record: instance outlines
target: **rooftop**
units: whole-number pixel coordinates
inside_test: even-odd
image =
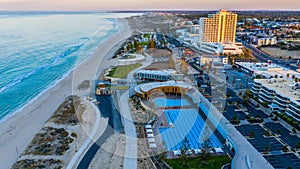
[[[247,70],[256,71],[268,71],[273,69],[273,70],[277,69],[275,70],[287,70],[287,69],[276,64],[271,63],[267,63],[257,62],[259,63],[253,62],[235,62],[235,64],[236,64],[243,67],[249,69]]]
[[[284,97],[288,98],[293,101],[295,102],[300,99],[300,90],[298,89],[293,89],[293,86],[296,84],[291,81],[283,78],[273,78],[271,79],[256,79],[253,81],[260,83],[265,87],[276,92],[278,94]]]
[[[160,87],[174,86],[175,87],[186,88],[190,89],[191,87],[191,86],[187,84],[182,82],[172,81],[168,81],[164,82],[155,82],[151,83],[141,84],[135,87],[135,91],[139,93],[141,93],[141,91],[146,92],[147,92],[153,89]]]
[[[140,70],[136,73],[152,74],[153,75],[168,76],[171,74],[175,74],[176,72],[175,70],[171,69],[167,69],[165,70]]]

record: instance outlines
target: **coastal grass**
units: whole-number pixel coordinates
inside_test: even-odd
[[[65,100],[59,107],[48,121],[51,122],[58,124],[67,125],[77,125],[79,121],[77,117],[76,110],[76,109],[80,102],[78,96],[68,96]]]
[[[231,159],[227,156],[213,156],[208,160],[208,164],[206,165],[203,164],[202,162],[203,162],[200,157],[196,157],[188,158],[186,160],[187,166],[183,167],[186,169],[220,169],[222,166],[231,162]],[[165,161],[174,169],[182,169],[182,165],[183,159],[181,158],[177,158],[179,159],[166,159]]]
[[[139,67],[143,65],[141,64],[137,63],[139,64],[125,65],[123,65],[112,68],[111,71],[110,70],[107,76],[109,77],[118,78],[124,79],[127,78],[128,73],[129,73]]]
[[[74,140],[73,138],[69,137],[69,133],[63,128],[56,128],[48,126],[49,127],[45,127],[38,133],[35,136],[31,141],[24,153],[26,155],[31,155],[29,154],[36,155],[64,155],[65,152],[70,148],[69,144],[71,144]]]

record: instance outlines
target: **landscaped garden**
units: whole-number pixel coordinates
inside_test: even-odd
[[[141,64],[133,64],[131,65],[122,65],[112,68],[109,72],[107,76],[110,77],[117,78],[126,79],[128,74],[129,73],[139,67],[143,65]]]
[[[231,162],[231,159],[227,156],[211,156],[209,160],[206,162],[203,161],[200,157],[196,157],[190,158],[185,159],[186,164],[184,168],[182,165],[184,162],[182,158],[174,159],[166,159],[165,161],[174,169],[183,169],[181,168],[190,169],[221,169],[222,166]]]

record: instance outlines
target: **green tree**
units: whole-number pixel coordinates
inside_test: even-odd
[[[268,153],[271,151],[271,147],[270,144],[265,147],[265,152]]]
[[[254,138],[255,133],[253,132],[255,131],[250,131],[249,136],[249,138]]]
[[[265,136],[271,136],[272,135],[269,129],[268,128],[265,132]]]
[[[180,148],[180,150],[182,161],[182,167],[186,167],[188,166],[187,161],[187,153],[189,149],[190,151],[190,146],[191,146],[187,137],[185,137]]]
[[[283,152],[287,152],[288,151],[288,147],[285,145],[282,149]]]
[[[292,128],[292,133],[296,134],[297,132],[296,133],[296,128]]]
[[[209,153],[212,147],[212,142],[210,138],[211,133],[210,132],[209,128],[206,126],[203,132],[202,143],[201,153],[200,156],[201,160],[203,160],[207,165],[208,160],[210,159],[210,155]]]

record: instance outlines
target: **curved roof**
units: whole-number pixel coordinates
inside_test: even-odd
[[[187,84],[182,82],[171,81],[168,81],[164,82],[157,82],[142,84],[135,87],[135,91],[139,93],[144,92],[148,92],[153,89],[161,87],[167,87],[171,86],[174,87],[185,88],[190,89],[191,87],[191,86]]]

